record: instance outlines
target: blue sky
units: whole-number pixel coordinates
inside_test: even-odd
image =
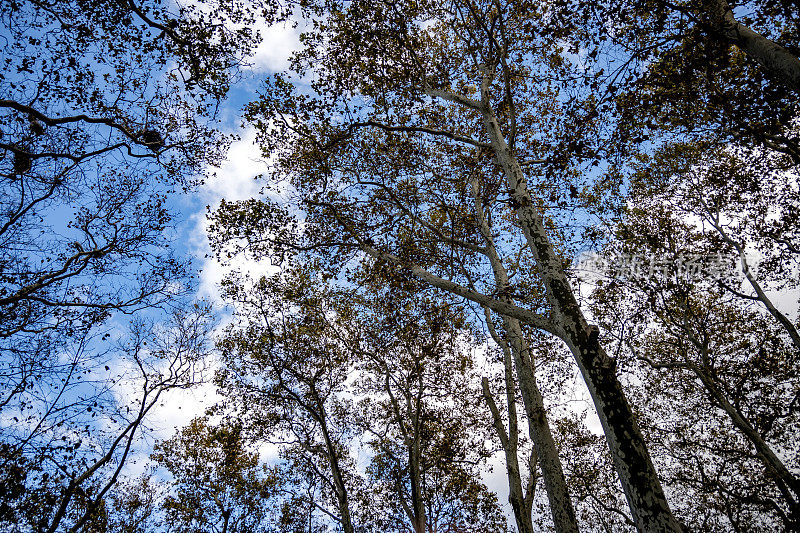
[[[211,256],[206,234],[207,206],[215,208],[223,198],[229,201],[241,200],[258,195],[260,185],[253,179],[267,168],[255,141],[255,129],[242,123],[241,108],[255,98],[257,90],[264,75],[286,69],[291,52],[298,47],[300,30],[288,23],[271,27],[260,28],[263,40],[250,60],[250,67],[243,71],[240,81],[234,86],[219,113],[220,128],[226,133],[238,136],[229,149],[226,158],[219,167],[208,167],[209,177],[203,185],[173,198],[173,208],[177,214],[175,250],[179,255],[192,257],[199,274],[197,297],[211,301],[217,307],[221,327],[225,324],[229,316],[219,295],[218,284],[229,270]],[[172,435],[175,427],[183,426],[195,416],[199,415],[217,399],[213,385],[208,384],[186,391],[173,391],[158,410],[150,416],[153,438],[166,438]],[[237,267],[253,274],[270,272],[272,268],[268,262],[257,262],[242,258],[237,260]],[[213,373],[214,361],[208,376],[209,380]]]

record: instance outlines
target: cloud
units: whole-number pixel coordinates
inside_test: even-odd
[[[217,392],[216,386],[210,382],[205,382],[197,386],[187,389],[176,389],[166,392],[162,397],[162,401],[154,411],[154,415],[148,419],[148,424],[152,432],[160,439],[168,438],[172,436],[177,428],[185,426],[194,418],[203,415],[208,408],[223,399]],[[214,371],[219,367],[215,361],[206,372],[208,380],[212,377]]]
[[[254,179],[259,175],[268,171],[269,167],[268,162],[264,160],[256,142],[256,131],[252,126],[245,129],[238,140],[231,145],[226,159],[219,167],[210,169],[211,176],[199,192],[202,196],[206,205],[213,211],[223,199],[230,202],[239,201],[259,196],[261,185]],[[199,211],[192,216],[193,228],[190,246],[195,257],[201,258],[202,265],[199,280],[198,296],[209,299],[216,304],[224,305],[219,289],[220,282],[230,273],[235,270],[249,273],[253,278],[274,273],[278,269],[267,260],[255,260],[245,257],[237,257],[234,265],[224,264],[218,261],[211,252],[208,242],[208,232],[209,222],[204,211]]]
[[[225,303],[220,293],[220,283],[234,268],[255,277],[276,272],[277,268],[268,261],[257,261],[239,256],[233,266],[223,264],[216,260],[209,247],[207,232],[209,225],[206,215],[206,205],[213,211],[222,199],[233,202],[259,196],[261,186],[254,178],[268,171],[269,166],[256,143],[257,134],[254,127],[249,126],[239,132],[239,139],[230,146],[225,160],[217,167],[208,169],[209,178],[201,188],[194,192],[193,205],[203,206],[188,217],[188,234],[185,242],[188,252],[199,260],[201,270],[197,295],[214,303],[221,315],[217,334],[230,322],[231,316],[225,312]],[[211,356],[204,374],[205,382],[191,389],[171,390],[164,394],[147,418],[147,430],[142,434],[125,468],[126,474],[133,476],[143,473],[149,463],[148,456],[155,441],[168,438],[221,399],[210,379],[220,366],[219,358]],[[250,72],[255,75],[284,70],[288,67],[290,55],[300,48],[300,26],[291,21],[271,26],[261,23],[258,28],[263,38],[250,59]],[[277,457],[277,450],[274,446],[266,445],[259,450],[264,460],[274,461]],[[115,394],[123,401],[136,391],[123,385]],[[247,93],[244,101],[254,96],[245,82],[237,88]],[[235,122],[241,119],[231,117]]]
[[[194,194],[202,201],[192,205],[202,206],[189,217],[186,247],[189,253],[199,260],[201,269],[196,297],[208,300],[215,304],[220,320],[214,334],[219,335],[232,318],[226,311],[225,303],[220,293],[220,283],[234,268],[217,261],[210,250],[207,233],[209,222],[206,216],[206,205],[213,211],[223,198],[228,201],[237,201],[259,196],[260,186],[254,178],[269,168],[256,143],[256,130],[249,126],[240,135],[240,139],[232,144],[226,158],[218,167],[208,169],[211,176]],[[203,373],[203,383],[189,389],[177,389],[166,392],[147,418],[148,431],[144,434],[126,471],[130,476],[142,473],[148,464],[147,458],[155,441],[168,438],[221,399],[211,379],[221,365],[217,354],[212,354],[206,361],[206,367]],[[275,268],[268,262],[237,257],[235,268],[255,276],[274,272]],[[117,393],[122,399],[139,389],[121,387]]]
[[[200,190],[200,194],[209,202],[216,204],[223,198],[229,201],[243,200],[257,195],[260,187],[254,178],[258,175],[267,171],[269,167],[268,163],[263,158],[261,152],[256,143],[256,131],[254,127],[250,126],[245,128],[239,139],[231,145],[226,158],[220,166],[210,169],[211,176]]]
[[[275,72],[285,70],[288,66],[288,60],[291,54],[301,47],[299,38],[301,31],[298,25],[290,21],[285,23],[260,28],[262,40],[251,59],[251,70],[258,72]]]

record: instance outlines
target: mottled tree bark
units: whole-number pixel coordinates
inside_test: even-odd
[[[603,427],[615,466],[637,527],[642,532],[679,532],[681,528],[670,509],[642,435],[616,376],[615,363],[600,346],[596,327],[590,328],[573,294],[560,257],[556,254],[547,234],[541,214],[535,208],[518,161],[506,141],[494,112],[491,108],[489,90],[490,76],[486,73],[481,89],[481,110],[486,132],[491,142],[497,162],[505,175],[517,218],[536,261],[538,270],[545,287],[553,321],[559,329],[559,335],[571,350],[585,381]]]
[[[578,532],[578,526],[557,449],[549,425],[542,395],[538,388],[530,349],[517,319],[503,316],[506,339],[502,341],[494,330],[490,316],[487,311],[487,323],[496,341],[513,356],[517,371],[518,381],[528,421],[529,432],[537,453],[556,531],[561,532]],[[486,244],[487,255],[490,261],[495,277],[498,292],[502,294],[509,283],[507,272],[496,250],[483,210],[476,181],[473,183],[474,211],[479,229]]]
[[[714,32],[739,48],[758,63],[775,79],[781,81],[796,91],[800,91],[800,60],[788,50],[737,21],[727,0],[710,0],[707,4]]]
[[[483,394],[492,414],[495,429],[504,451],[506,468],[509,487],[509,502],[512,508],[519,533],[534,533],[532,521],[532,503],[536,484],[535,469],[538,459],[534,451],[529,466],[529,480],[526,491],[522,485],[521,471],[518,456],[518,438],[517,417],[515,405],[516,400],[513,396],[514,384],[512,373],[510,352],[507,346],[503,346],[505,369],[505,384],[507,388],[508,406],[508,432],[506,432],[500,413],[489,388],[488,379],[484,377],[482,381]]]

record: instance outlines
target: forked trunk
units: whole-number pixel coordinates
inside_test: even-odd
[[[566,533],[578,532],[578,526],[557,449],[549,425],[542,395],[538,388],[530,350],[518,319],[503,316],[506,339],[501,343],[513,356],[521,393],[527,416],[530,436],[534,444],[542,471],[546,490],[556,531]],[[475,184],[473,184],[473,192],[476,219],[483,237],[498,289],[501,290],[508,286],[508,274],[497,253]],[[491,317],[487,314],[487,322],[491,328]],[[498,340],[496,332],[492,334]]]
[[[775,79],[781,81],[796,92],[800,92],[800,60],[785,48],[781,46],[737,21],[727,0],[709,0],[707,8],[711,13],[713,28],[716,33],[739,48],[764,68]]]
[[[682,530],[670,509],[642,435],[616,376],[615,363],[599,345],[597,328],[590,328],[573,294],[560,258],[556,254],[546,232],[541,215],[534,207],[519,164],[506,142],[496,118],[489,107],[485,104],[483,113],[485,127],[498,162],[505,175],[517,217],[536,262],[538,270],[544,284],[553,319],[560,331],[560,335],[572,352],[584,379],[600,419],[615,466],[635,522],[640,532],[678,532]]]

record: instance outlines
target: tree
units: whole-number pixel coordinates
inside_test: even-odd
[[[190,385],[206,332],[203,311],[184,308],[192,283],[188,263],[169,250],[174,230],[168,199],[176,188],[189,187],[200,178],[207,165],[220,160],[228,140],[215,130],[214,117],[237,69],[258,38],[249,26],[261,7],[267,17],[281,17],[280,10],[257,5],[202,3],[182,6],[154,1],[82,1],[52,2],[12,0],[0,6],[0,29],[5,48],[0,73],[0,312],[0,407],[5,421],[0,436],[3,472],[29,468],[12,490],[8,521],[27,521],[39,530],[50,531],[101,527],[106,518],[101,504],[138,437],[144,417],[166,389]],[[181,338],[152,326],[158,314],[166,325],[174,312],[177,331],[195,330],[195,339]],[[116,332],[126,330],[131,321],[132,337],[117,343]],[[158,346],[153,336],[177,343],[173,347]]]
[[[481,383],[483,396],[492,415],[494,428],[503,450],[509,487],[509,500],[519,533],[532,533],[534,529],[532,515],[537,479],[536,468],[538,461],[535,449],[531,450],[529,459],[523,464],[527,467],[523,470],[520,466],[519,449],[519,421],[517,415],[517,402],[516,383],[513,376],[513,365],[511,353],[507,343],[498,335],[491,321],[491,317],[486,317],[492,337],[503,353],[503,386],[506,396],[507,426],[491,390],[489,379],[484,375]],[[528,476],[523,486],[523,473]]]
[[[164,525],[163,518],[160,514],[163,497],[163,487],[149,471],[139,477],[132,479],[127,479],[118,483],[109,494],[107,509],[109,515],[108,522],[108,531],[115,533],[147,533],[159,531]]]
[[[228,423],[212,426],[207,417],[194,419],[171,439],[157,443],[151,458],[172,475],[171,492],[165,499],[162,506],[172,529],[178,532],[195,532],[208,531],[223,533],[235,533],[272,530],[270,524],[272,501],[278,481],[267,468],[262,468],[257,454],[247,449],[242,428]]]
[[[467,349],[462,312],[457,306],[445,306],[427,296],[423,288],[396,278],[383,289],[374,274],[368,284],[372,286],[357,314],[358,328],[351,350],[364,358],[357,390],[362,399],[358,423],[373,454],[367,472],[384,507],[377,520],[379,527],[419,533],[430,531],[505,531],[505,520],[492,493],[478,480],[478,466],[485,460],[486,418],[477,408],[480,395],[475,388],[474,363]]]
[[[558,36],[532,36],[528,27],[539,15],[532,7],[509,3],[452,2],[445,5],[413,4],[332,6],[307,37],[307,48],[297,56],[297,70],[314,71],[310,95],[292,91],[288,79],[278,76],[266,85],[261,99],[252,105],[248,115],[262,130],[262,147],[276,162],[274,180],[288,179],[299,197],[311,238],[294,246],[303,249],[332,245],[348,256],[355,249],[430,284],[561,338],[571,349],[597,408],[615,464],[637,525],[644,530],[679,530],[670,512],[644,442],[616,376],[615,364],[598,343],[597,330],[588,324],[574,296],[557,241],[558,197],[564,189],[572,193],[566,180],[547,185],[556,173],[564,170],[563,162],[549,159],[548,135],[559,129],[559,93],[545,81],[551,76],[566,76],[569,67],[552,44]],[[486,193],[513,231],[507,242],[523,242],[529,263],[531,293],[525,306],[512,304],[494,296],[505,288],[496,285],[486,293],[475,289],[472,280],[485,284],[487,278],[464,273],[460,267],[477,265],[485,256],[477,226],[460,211],[473,172],[493,177]],[[269,210],[264,203],[222,207],[217,220],[227,237],[245,237],[262,249],[276,229],[258,214]],[[538,183],[555,198],[552,219],[537,193]],[[569,504],[562,498],[553,512],[557,515]],[[255,221],[245,229],[232,226],[244,220]],[[425,218],[439,209],[439,220]],[[271,239],[282,250],[286,243]]]
[[[56,5],[33,1],[5,3],[0,14],[7,46],[0,81],[5,96],[0,102],[0,148],[4,152],[0,173],[3,195],[0,223],[2,250],[0,301],[3,339],[17,339],[55,330],[65,337],[119,309],[126,312],[163,303],[184,290],[177,282],[185,283],[185,266],[167,254],[165,233],[172,217],[165,207],[165,195],[176,186],[187,185],[202,174],[204,166],[219,160],[226,142],[210,122],[237,66],[251,48],[255,35],[246,26],[254,12],[239,5],[218,9],[212,18],[200,6],[176,7],[174,12],[157,3],[60,2]],[[245,24],[234,31],[226,21]]]
[[[0,149],[4,154],[0,168],[0,249],[0,333],[4,378],[11,392],[4,405],[53,362],[49,358],[69,344],[80,344],[80,339],[113,314],[167,306],[188,292],[190,279],[185,262],[174,257],[169,250],[172,215],[165,203],[169,192],[198,178],[207,164],[219,161],[227,140],[214,130],[212,120],[236,67],[251,48],[255,35],[246,26],[232,31],[222,20],[245,23],[253,18],[252,10],[238,5],[219,9],[212,18],[199,5],[171,10],[157,3],[60,2],[56,5],[35,1],[5,3],[0,14],[6,47],[0,81],[4,96],[0,103]],[[208,39],[202,45],[193,39],[200,34]]]
[[[313,280],[304,269],[296,269],[284,275],[262,278],[251,287],[242,279],[227,281],[228,296],[239,304],[241,326],[231,328],[220,345],[226,365],[217,378],[230,409],[247,422],[247,431],[251,438],[279,445],[287,465],[281,472],[285,478],[282,490],[289,493],[290,505],[282,520],[290,523],[294,521],[291,513],[308,508],[308,517],[316,513],[337,521],[344,532],[355,532],[353,494],[356,477],[347,447],[352,432],[348,420],[349,403],[345,398],[346,382],[353,365],[352,355],[341,346],[339,317],[331,319],[329,299],[337,296],[315,285]],[[307,516],[301,515],[296,520],[306,520]]]
[[[671,438],[654,437],[659,454],[664,453],[670,483],[679,484],[709,500],[707,509],[717,509],[724,518],[709,510],[707,521],[727,521],[736,528],[766,524],[767,517],[786,528],[796,527],[797,478],[791,471],[797,458],[780,452],[794,437],[796,345],[794,324],[771,301],[763,287],[788,288],[795,282],[784,274],[796,268],[796,256],[792,253],[793,231],[784,225],[792,218],[797,197],[783,172],[774,172],[768,165],[775,153],[740,159],[742,152],[708,153],[703,145],[677,145],[660,153],[642,169],[634,186],[637,200],[618,229],[620,240],[612,253],[624,261],[639,260],[639,269],[617,262],[607,271],[613,279],[598,283],[598,302],[615,302],[612,314],[600,303],[607,330],[613,332],[644,386],[640,402],[655,435],[670,434]],[[664,403],[673,403],[682,416],[657,416]],[[762,255],[764,268],[755,272],[752,252]],[[622,299],[629,301],[629,312],[620,313]],[[690,516],[686,519],[701,524],[704,517]],[[697,432],[696,427],[713,427],[711,432]],[[707,453],[714,461],[698,460]]]
[[[3,495],[2,518],[6,524],[25,524],[37,531],[77,531],[85,528],[106,527],[106,497],[117,480],[143,431],[148,413],[159,404],[167,391],[189,387],[196,383],[206,354],[206,342],[212,323],[205,308],[199,307],[175,314],[170,323],[155,325],[141,320],[134,324],[130,335],[119,340],[116,350],[106,352],[101,360],[96,353],[86,359],[81,352],[64,358],[63,368],[57,368],[37,379],[36,386],[20,393],[15,426],[3,428],[3,445],[0,466],[8,475],[9,487]],[[111,364],[118,370],[111,372]]]
[[[790,50],[771,40],[740,22],[734,14],[732,6],[725,0],[715,0],[703,6],[710,12],[707,16],[710,20],[711,31],[720,39],[732,43],[743,51],[773,77],[789,86],[796,91],[800,90],[800,62],[795,51]]]
[[[615,142],[605,144],[607,150],[614,151],[623,146],[635,150],[649,151],[640,141],[648,140],[653,144],[673,141],[676,134],[718,142],[720,148],[730,142],[778,150],[791,157],[794,165],[800,162],[796,127],[799,54],[797,43],[800,30],[796,5],[787,2],[765,3],[748,1],[731,3],[721,0],[679,2],[615,0],[611,2],[559,2],[551,20],[576,39],[574,50],[585,47],[585,89],[596,95],[594,106],[583,110],[577,109],[576,128],[586,121],[602,121],[604,116],[617,114]],[[553,25],[549,25],[540,31],[554,31]]]
[[[549,425],[542,395],[537,386],[533,357],[528,343],[518,319],[503,316],[504,337],[497,334],[489,309],[485,307],[486,323],[493,339],[504,351],[504,359],[513,355],[514,364],[517,370],[523,400],[526,410],[530,436],[537,452],[537,461],[541,466],[554,520],[559,530],[577,530],[577,524],[557,449]],[[503,293],[509,288],[509,275],[497,251],[490,222],[485,213],[480,195],[481,183],[477,179],[473,184],[473,190],[475,219],[485,244],[486,254],[490,262],[501,299],[511,304],[511,299]],[[513,498],[521,509],[525,498],[518,485],[517,475],[509,472]],[[509,438],[505,438],[507,450],[507,465],[513,470],[515,444]],[[506,378],[506,389],[513,394],[514,389],[511,380]],[[515,511],[519,521],[525,522],[523,515],[529,512]],[[488,388],[484,388],[484,396],[489,400]],[[504,361],[506,368],[510,372],[510,361]],[[509,409],[514,404],[509,397]],[[488,407],[494,412],[490,402]]]
[[[226,365],[219,378],[227,403],[219,408],[245,420],[251,439],[276,445],[281,458],[282,494],[289,508],[284,508],[282,524],[323,529],[330,523],[343,530],[379,531],[386,528],[415,531],[505,531],[505,521],[494,497],[478,479],[485,429],[474,412],[479,395],[469,384],[471,361],[463,346],[463,317],[418,293],[406,293],[411,288],[398,278],[388,291],[373,281],[391,272],[372,271],[367,264],[353,275],[363,280],[364,290],[356,293],[331,286],[320,271],[288,264],[283,272],[248,285],[240,277],[230,279],[228,296],[238,303],[240,322],[231,328],[222,344]],[[366,472],[356,466],[355,458],[366,456]]]

